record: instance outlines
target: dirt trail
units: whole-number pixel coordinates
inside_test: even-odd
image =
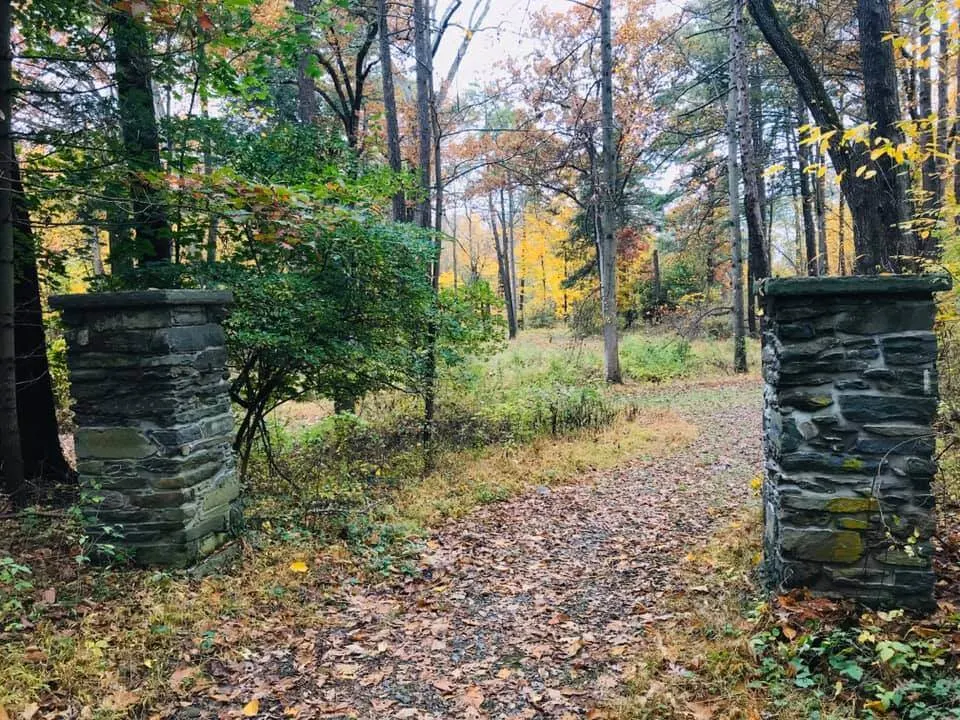
[[[560,489],[539,488],[509,502],[491,505],[434,534],[421,560],[422,577],[408,582],[355,588],[327,611],[316,628],[305,630],[298,645],[251,656],[244,665],[249,682],[261,685],[259,717],[282,717],[285,710],[300,717],[417,718],[591,718],[591,711],[618,686],[646,626],[664,619],[661,599],[668,593],[682,592],[675,569],[679,561],[721,525],[732,509],[751,501],[748,481],[760,468],[760,393],[756,379],[713,387],[665,388],[650,394],[648,401],[674,409],[701,429],[698,439],[677,454],[590,476]],[[182,717],[198,717],[196,707],[179,711]]]

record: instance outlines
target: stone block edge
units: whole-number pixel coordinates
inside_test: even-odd
[[[71,311],[102,310],[204,305],[226,306],[233,304],[233,293],[228,290],[175,289],[167,290],[126,291],[99,293],[86,293],[55,295],[49,298],[50,305],[53,309]]]
[[[834,277],[801,277],[767,278],[759,282],[756,292],[759,297],[765,298],[816,296],[859,295],[929,295],[950,290],[953,285],[952,277],[947,274],[931,274],[927,275],[889,275]]]

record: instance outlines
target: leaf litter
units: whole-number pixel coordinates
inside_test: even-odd
[[[699,427],[699,436],[687,447],[665,457],[637,460],[615,470],[587,474],[577,482],[557,488],[539,488],[506,502],[489,505],[436,531],[423,545],[416,577],[387,579],[375,584],[343,582],[330,594],[312,627],[284,628],[280,619],[261,630],[256,649],[244,648],[235,661],[210,660],[205,668],[209,681],[195,683],[157,717],[370,718],[461,719],[605,718],[604,701],[627,679],[648,629],[671,619],[664,600],[682,593],[710,593],[708,586],[692,585],[678,567],[733,513],[752,501],[748,481],[760,466],[759,396],[755,380],[728,383],[690,399],[675,388],[650,395],[650,402],[675,408]]]

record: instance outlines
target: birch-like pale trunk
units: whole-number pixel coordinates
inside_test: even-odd
[[[734,341],[734,372],[739,373],[747,373],[746,338],[744,312],[742,237],[740,221],[740,204],[737,130],[738,101],[735,83],[731,81],[728,99],[728,108],[726,128],[728,154],[727,159],[731,247],[732,320]]]
[[[617,216],[615,203],[618,183],[614,123],[613,93],[612,24],[612,0],[601,0],[600,9],[601,31],[601,73],[603,160],[601,187],[602,219],[602,231],[599,244],[599,259],[604,350],[604,374],[607,383],[620,384],[622,380],[619,358],[619,346],[616,292]]]

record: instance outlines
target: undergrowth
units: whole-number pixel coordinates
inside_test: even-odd
[[[672,720],[705,718],[739,720],[875,720],[894,717],[908,720],[960,718],[960,614],[950,602],[941,602],[939,612],[927,618],[913,617],[901,611],[865,611],[859,606],[796,594],[771,598],[764,596],[755,572],[760,552],[760,518],[755,512],[736,520],[701,551],[687,557],[687,585],[679,589],[672,603],[673,619],[655,626],[634,665],[627,672],[628,692],[611,706],[609,717],[618,720]]]
[[[416,574],[420,543],[429,530],[481,505],[644,458],[672,453],[695,438],[698,430],[667,404],[646,397],[636,381],[612,390],[601,383],[598,344],[575,342],[543,330],[492,358],[448,369],[440,385],[437,443],[428,457],[420,441],[419,404],[410,395],[382,394],[363,401],[356,415],[332,416],[325,403],[301,403],[272,419],[273,470],[263,453],[256,459],[246,492],[250,534],[240,542],[244,560],[226,575],[197,579],[183,573],[89,566],[76,514],[40,509],[0,524],[0,708],[103,720],[150,716],[157,708],[207,681],[205,671],[220,661],[238,661],[253,648],[290,629],[310,626],[329,603],[344,602],[339,590],[387,576]],[[661,380],[727,372],[720,359],[727,351],[697,345],[682,348],[665,339],[625,339],[623,355],[628,377]]]
[[[325,403],[302,403],[283,409],[272,418],[270,446],[252,459],[248,487],[253,523],[265,521],[291,523],[344,538],[357,536],[351,527],[401,488],[416,487],[433,470],[443,471],[482,451],[508,455],[543,438],[559,439],[584,433],[602,433],[634,418],[644,404],[643,387],[658,382],[729,372],[728,343],[684,342],[673,336],[647,337],[635,334],[624,336],[621,349],[623,369],[630,382],[620,387],[608,387],[602,380],[599,346],[595,340],[571,340],[567,335],[549,330],[526,333],[524,339],[491,358],[446,368],[438,393],[438,412],[433,425],[434,444],[423,446],[420,400],[401,393],[382,393],[365,399],[354,414],[333,415]],[[473,494],[495,500],[503,494],[500,489],[477,484]]]

